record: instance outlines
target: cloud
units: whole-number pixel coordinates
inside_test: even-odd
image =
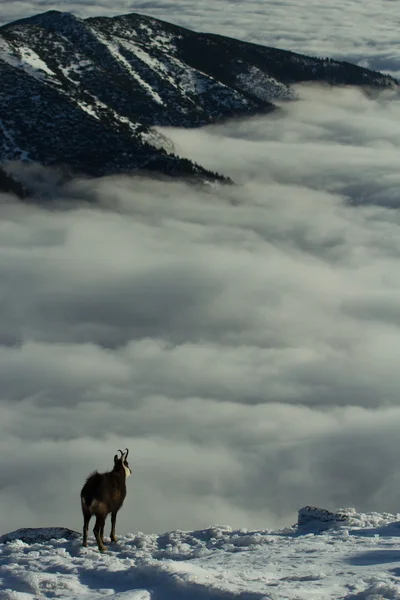
[[[57,196],[51,208],[22,204],[2,195],[0,206],[0,380],[0,533],[22,526],[63,525],[81,529],[79,491],[88,472],[110,468],[117,447],[131,448],[133,474],[119,529],[154,531],[203,527],[217,522],[238,527],[274,527],[294,523],[298,507],[308,503],[330,508],[353,505],[362,510],[396,511],[399,490],[397,436],[400,419],[398,351],[400,343],[400,282],[398,272],[400,249],[398,167],[400,104],[396,96],[367,97],[358,91],[302,86],[298,103],[283,104],[279,114],[190,131],[168,131],[180,152],[233,177],[238,185],[198,188],[182,183],[123,177],[76,181],[55,187],[57,177],[49,171],[48,180]]]
[[[82,0],[55,2],[48,0],[11,2],[5,5],[0,18],[0,22],[4,23],[51,9],[69,11],[81,17],[106,16],[136,12],[148,15],[199,31],[216,33],[252,42],[318,56],[329,56],[363,65],[372,69],[387,71],[400,77],[400,51],[398,47],[397,17],[397,2],[389,0],[339,0],[333,4],[322,3],[318,0],[252,0],[245,2],[234,0],[210,0],[199,3],[192,0],[117,0],[111,5],[105,0]]]

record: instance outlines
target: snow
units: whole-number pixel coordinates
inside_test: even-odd
[[[167,137],[155,128],[151,128],[147,131],[140,132],[140,136],[143,141],[144,142],[158,149],[163,149],[167,152],[172,153],[176,153],[176,149],[174,143]]]
[[[20,46],[16,49],[11,46],[1,35],[0,37],[0,59],[15,67],[23,70],[30,75],[40,80],[46,81],[47,79],[46,74],[55,77],[55,74],[47,65],[31,48]]]
[[[80,108],[92,116],[99,120],[101,119],[101,113],[107,112],[110,117],[111,115],[116,122],[122,123],[128,126],[132,133],[135,133],[139,127],[139,122],[134,122],[126,117],[122,116],[117,112],[101,101],[95,96],[91,94],[87,94],[87,96],[91,96],[92,100],[92,104],[88,104],[87,102],[80,101],[73,98],[73,99]],[[161,137],[161,134],[158,136]]]
[[[259,531],[235,530],[221,525],[193,532],[173,531],[161,535],[138,533],[121,535],[117,544],[110,544],[109,551],[100,555],[92,537],[88,548],[81,548],[81,534],[62,528],[22,529],[0,537],[0,599],[5,600],[40,600],[51,598],[78,600],[97,600],[108,598],[119,600],[265,600],[369,600],[400,599],[400,515],[373,513],[363,514],[349,508],[335,513],[312,507],[305,507],[299,511],[299,524],[280,531],[264,530]],[[314,531],[310,533],[309,526],[312,521]]]
[[[253,65],[248,70],[248,72],[239,74],[236,81],[236,85],[242,90],[252,94],[261,100],[265,100],[271,102],[278,99],[283,100],[291,100],[295,98],[293,91],[286,85],[278,81]]]
[[[63,67],[62,65],[59,65],[59,68],[67,79],[75,85],[79,85],[77,81],[73,78],[71,78],[70,74],[71,72],[75,73],[79,73],[80,69],[92,69],[93,65],[92,61],[85,59],[79,59],[74,62],[72,62],[67,66]]]
[[[118,36],[113,36],[117,43],[118,47],[122,47],[132,53],[146,65],[156,72],[164,81],[168,81],[173,87],[177,88],[176,81],[176,77],[179,76],[179,85],[185,94],[208,94],[213,87],[220,91],[229,91],[230,95],[234,92],[220,82],[217,83],[214,79],[198,70],[187,66],[174,56],[170,54],[168,62],[168,66],[149,54],[145,49],[138,44],[132,41],[128,41]],[[170,37],[161,37],[159,34],[152,38],[154,48],[159,44],[160,38],[163,42],[170,41]],[[143,81],[137,73],[133,71],[133,75],[143,85]],[[158,95],[153,87],[150,92]],[[158,102],[163,101],[159,95],[159,100],[155,98]],[[276,83],[283,88],[286,86]],[[128,62],[123,56],[123,61]],[[172,45],[169,50],[173,49]],[[169,74],[173,73],[174,77]]]
[[[117,43],[134,54],[143,62],[151,68],[156,71],[157,71],[163,75],[167,73],[165,66],[158,60],[153,57],[147,52],[137,44],[131,41],[127,41],[121,38],[116,37],[115,39],[119,42]]]
[[[113,43],[108,39],[101,35],[98,31],[93,29],[93,33],[99,40],[102,43],[106,46],[115,59],[121,63],[131,76],[135,78],[138,82],[146,91],[158,104],[163,105],[164,103],[162,99],[156,91],[137,73],[129,62],[119,51],[119,45]]]
[[[170,76],[168,70],[164,64],[160,61],[153,57],[141,47],[137,44],[131,41],[127,41],[122,38],[116,37],[119,44],[121,46],[132,53],[146,65],[152,69],[164,79],[165,79],[172,85],[176,88],[176,84],[174,78]]]
[[[22,61],[31,67],[35,70],[39,70],[43,71],[48,74],[54,76],[55,74],[39,56],[31,49],[27,47],[19,47],[18,49],[21,55]]]

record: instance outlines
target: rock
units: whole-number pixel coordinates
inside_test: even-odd
[[[298,519],[297,526],[303,530],[306,529],[310,531],[317,531],[326,529],[332,527],[343,525],[349,523],[349,518],[347,514],[339,512],[332,512],[328,510],[311,506],[305,506],[307,507],[300,508],[298,512]]]
[[[47,528],[22,528],[12,532],[0,536],[0,543],[5,543],[17,540],[30,544],[36,543],[40,543],[56,539],[68,539],[80,537],[79,533],[64,527],[49,527]]]

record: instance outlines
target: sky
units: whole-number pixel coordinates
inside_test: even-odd
[[[248,0],[244,2],[236,0],[146,0],[115,0],[112,4],[107,0],[83,0],[54,2],[50,0],[18,1],[7,2],[1,1],[0,24],[53,9],[72,12],[81,18],[102,15],[111,16],[132,12],[145,14],[200,31],[219,33],[249,41],[319,56],[329,56],[358,63],[374,69],[387,71],[400,77],[400,53],[398,39],[398,32],[400,24],[400,15],[397,0],[338,0],[332,4],[319,0]]]
[[[133,473],[117,527],[125,531],[157,532],[225,524],[235,527],[275,527],[295,523],[297,509],[308,503],[333,510],[340,507],[397,512],[399,492],[399,455],[400,239],[399,190],[400,103],[391,93],[369,99],[356,90],[334,90],[301,86],[299,101],[284,106],[279,114],[208,127],[200,131],[164,130],[174,141],[177,152],[232,177],[237,185],[199,189],[181,183],[122,177],[72,182],[58,190],[52,209],[21,204],[3,194],[0,209],[0,533],[20,527],[60,525],[81,529],[79,492],[90,471],[111,469],[116,449],[129,447]],[[281,3],[216,3],[167,2],[113,5],[113,13],[138,10],[198,29],[210,30],[302,51],[351,56],[398,72],[397,49],[390,39],[396,25],[395,2],[348,2],[349,20],[343,21],[343,9],[288,3],[283,19]],[[7,20],[54,7],[48,3],[6,3]],[[105,6],[82,3],[65,7],[84,16],[110,12]],[[53,173],[43,172],[43,181],[54,182]]]

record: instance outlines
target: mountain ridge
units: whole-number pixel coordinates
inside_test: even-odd
[[[347,63],[316,58],[211,34],[197,32],[136,13],[112,17],[92,17],[82,20],[70,13],[50,11],[0,26],[0,75],[2,82],[0,93],[0,162],[5,170],[7,161],[31,161],[50,166],[62,166],[74,172],[94,177],[118,173],[148,172],[204,180],[228,181],[225,177],[209,171],[183,157],[175,156],[172,142],[153,128],[159,126],[198,127],[226,119],[270,112],[276,108],[274,102],[294,100],[292,85],[304,81],[317,81],[335,85],[354,85],[381,89],[398,85],[395,78]]]

